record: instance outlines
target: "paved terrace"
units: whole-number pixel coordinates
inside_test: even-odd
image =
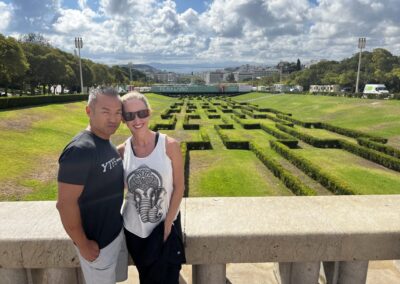
[[[378,196],[328,196],[306,197],[210,198],[189,198],[182,202],[182,220],[186,236],[187,262],[192,265],[193,283],[226,283],[226,263],[249,263],[272,262],[279,263],[278,268],[281,283],[317,283],[321,262],[323,262],[327,277],[328,283],[365,283],[369,260],[400,260],[400,195],[382,195]],[[1,283],[34,283],[81,283],[81,276],[78,259],[72,244],[63,229],[54,202],[1,202],[0,207],[0,275]]]

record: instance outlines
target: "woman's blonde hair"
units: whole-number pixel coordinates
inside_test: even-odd
[[[121,97],[121,100],[123,104],[128,101],[134,99],[141,100],[145,105],[147,109],[151,110],[151,107],[149,102],[147,98],[141,93],[137,91],[132,91],[126,94]]]

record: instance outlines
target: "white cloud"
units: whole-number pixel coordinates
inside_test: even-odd
[[[7,30],[8,27],[10,22],[12,13],[12,9],[11,5],[9,5],[3,2],[0,2],[0,32],[3,31]]]
[[[22,33],[34,31],[43,33],[56,46],[72,51],[74,36],[82,36],[84,40],[83,56],[112,63],[127,62],[172,62],[177,63],[198,62],[249,61],[264,63],[275,63],[281,60],[295,61],[298,57],[303,61],[320,58],[339,59],[350,56],[357,51],[357,37],[362,36],[367,37],[367,49],[383,47],[396,54],[400,54],[400,7],[397,0],[320,0],[313,4],[306,0],[216,0],[208,2],[206,12],[199,13],[192,9],[188,9],[182,13],[177,12],[176,2],[169,0],[99,0],[99,10],[91,10],[87,0],[78,0],[79,9],[68,9],[60,6],[60,0],[14,0],[10,6],[0,1],[0,16],[3,20],[0,24],[0,30],[6,30],[10,33]]]

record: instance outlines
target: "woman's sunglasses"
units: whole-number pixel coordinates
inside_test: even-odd
[[[150,114],[150,113],[149,109],[143,109],[145,110],[141,110],[134,112],[123,112],[123,117],[125,121],[131,121],[135,119],[136,117],[136,115],[141,119],[147,118]]]

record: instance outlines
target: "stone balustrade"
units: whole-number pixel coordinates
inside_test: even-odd
[[[226,263],[276,262],[281,283],[318,283],[321,262],[323,262],[328,283],[365,283],[369,260],[377,260],[400,259],[400,195],[375,195],[373,196],[338,196],[292,197],[188,198],[182,202],[182,222],[186,238],[187,263],[193,265],[193,283],[225,283]],[[72,243],[64,231],[53,201],[44,202],[0,202],[0,283],[36,284],[43,283],[83,283],[77,256]]]

